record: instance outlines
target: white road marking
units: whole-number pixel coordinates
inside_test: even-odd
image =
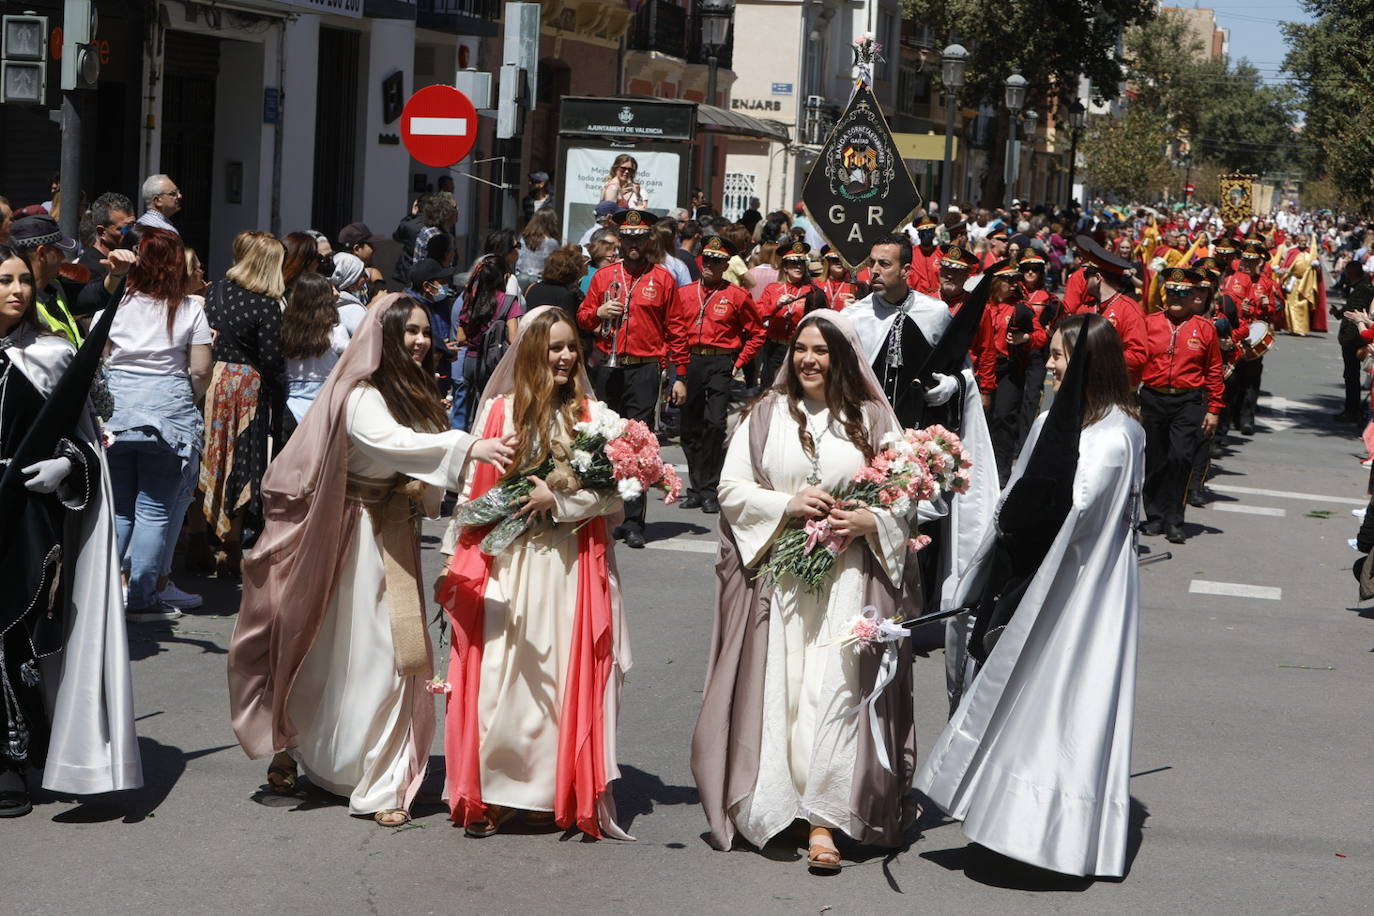
[[[645,546],[651,549],[698,553],[715,554],[717,550],[717,542],[711,542],[675,539],[670,539],[659,541],[648,541]]]
[[[411,135],[467,136],[468,132],[468,119],[464,118],[429,117],[411,117],[408,122]]]
[[[1342,497],[1249,487],[1229,484],[1209,483],[1208,488],[1219,492],[1317,502],[1326,502],[1360,506],[1366,506],[1369,500]]]
[[[1316,411],[1321,409],[1319,405],[1303,401],[1292,400],[1279,396],[1266,396],[1259,398],[1258,403],[1263,406],[1276,411],[1303,410],[1309,410]]]
[[[1202,580],[1192,580],[1189,589],[1189,594],[1197,594],[1272,600],[1282,600],[1282,588],[1234,583],[1214,582]]]
[[[1238,504],[1217,503],[1219,504],[1211,504],[1206,508],[1219,511],[1262,516],[1281,517],[1286,517],[1286,509]]]
[[[1257,427],[1266,430],[1273,432],[1282,432],[1290,430],[1298,426],[1297,421],[1280,417],[1270,417],[1261,419],[1257,423]]]

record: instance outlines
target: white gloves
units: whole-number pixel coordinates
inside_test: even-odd
[[[936,373],[932,375],[936,382],[935,386],[925,391],[925,403],[930,406],[939,406],[945,404],[958,391],[958,380],[955,376]]]
[[[41,494],[50,494],[55,492],[72,470],[72,461],[67,456],[39,461],[22,469],[22,473],[31,475],[25,482],[25,487],[30,491]]]

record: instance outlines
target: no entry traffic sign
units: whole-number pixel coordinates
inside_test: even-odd
[[[404,107],[401,119],[401,132],[405,147],[416,160],[428,166],[440,168],[450,166],[467,156],[475,144],[478,120],[475,108],[464,94],[451,86],[435,85],[420,90],[413,94]]]

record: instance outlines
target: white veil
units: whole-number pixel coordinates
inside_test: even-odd
[[[532,320],[550,311],[559,311],[577,335],[578,329],[575,319],[556,306],[538,306],[520,317],[515,337],[497,365],[480,395],[483,402],[498,397],[514,393],[515,364],[521,341],[530,326]],[[595,398],[595,394],[586,371],[586,356],[584,352],[578,366],[577,375],[585,395]]]
[[[866,400],[874,401],[879,412],[889,414],[894,428],[901,427],[872,368],[865,358],[865,351],[853,323],[840,312],[830,309],[816,309],[804,315],[801,324],[817,319],[828,322],[843,334],[853,350],[866,393]],[[769,388],[779,389],[790,370],[790,353],[784,360]]]

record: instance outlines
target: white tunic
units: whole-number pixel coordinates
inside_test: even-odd
[[[300,732],[291,753],[312,782],[347,798],[353,815],[406,807],[405,790],[428,760],[410,760],[412,713],[417,691],[426,689],[421,676],[399,677],[395,668],[382,548],[367,513],[363,510],[352,532],[348,558],[317,637],[305,658],[288,702],[290,716]],[[419,433],[395,421],[378,390],[361,385],[348,395],[349,474],[381,480],[400,473],[432,485],[426,492],[426,513],[435,515],[444,489],[457,489],[466,453],[459,447],[469,435],[463,432]]]
[[[759,848],[799,818],[857,836],[863,825],[851,820],[851,792],[862,716],[835,717],[852,709],[861,694],[857,655],[853,648],[837,646],[852,619],[862,612],[864,586],[861,551],[872,551],[891,581],[899,582],[906,555],[907,522],[878,510],[878,532],[850,545],[837,559],[829,587],[817,597],[786,576],[776,583],[771,602],[763,699],[763,727],[757,780],[753,792],[731,809],[731,816],[743,837]],[[720,501],[747,566],[759,566],[788,524],[784,509],[794,494],[805,488],[814,468],[800,445],[797,425],[784,407],[774,410],[763,458],[772,489],[759,486],[750,460],[748,423],[740,423],[730,442],[720,484]],[[863,456],[836,421],[817,437],[821,487],[834,492],[864,466]],[[830,419],[825,406],[802,402],[812,429],[819,431]]]
[[[963,831],[970,840],[1021,861],[1067,875],[1121,876],[1124,872],[1129,811],[1129,778],[1138,621],[1138,568],[1134,528],[1142,474],[1144,435],[1140,425],[1118,409],[1082,432],[1072,510],[1007,626],[918,773],[914,784],[951,816],[963,821]],[[992,530],[959,589],[961,603],[977,596],[995,537]],[[1044,422],[1043,413],[1033,428],[1008,486],[1019,479]]]

